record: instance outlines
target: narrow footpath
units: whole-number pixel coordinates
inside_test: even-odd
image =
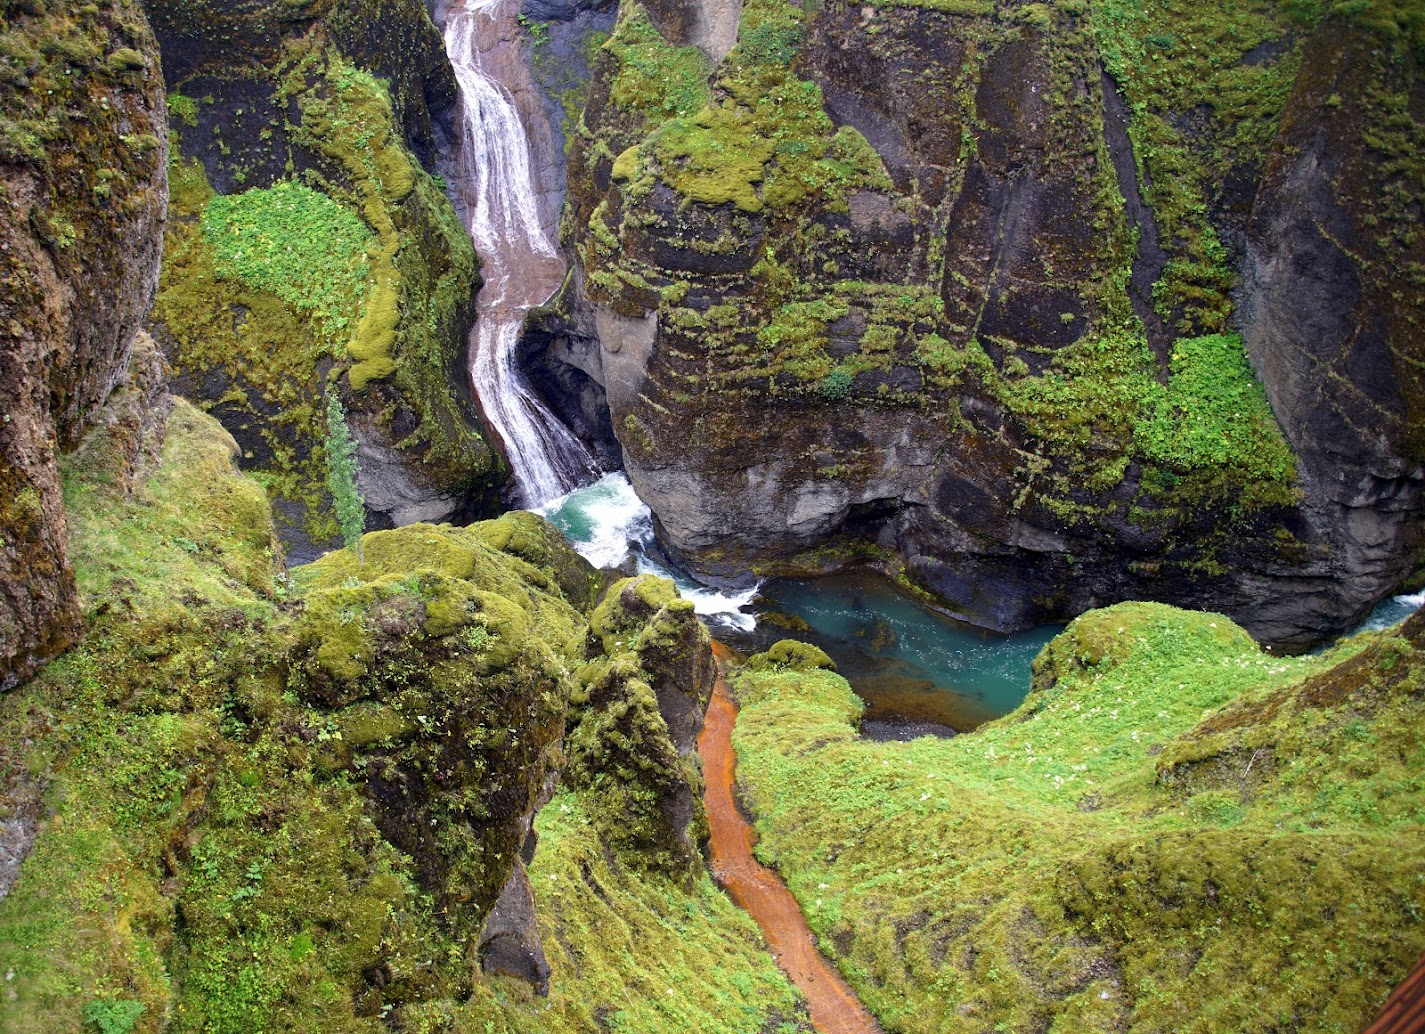
[[[816,946],[814,939],[796,901],[779,877],[754,859],[755,833],[737,806],[734,788],[736,757],[730,740],[737,711],[723,676],[729,651],[718,643],[713,644],[720,671],[698,745],[706,782],[704,801],[709,825],[713,875],[739,905],[756,920],[780,967],[808,1000],[812,1022],[819,1034],[882,1034],[882,1028]]]

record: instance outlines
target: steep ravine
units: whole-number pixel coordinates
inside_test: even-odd
[[[1179,0],[1171,34],[1106,2],[1009,12],[957,5],[953,11],[829,3],[810,13],[758,1],[744,6],[739,45],[726,54],[695,49],[662,5],[627,0],[597,63],[587,106],[570,152],[570,227],[578,268],[540,354],[583,410],[601,382],[630,481],[651,507],[668,548],[705,575],[805,574],[874,561],[981,627],[1016,630],[1130,597],[1225,610],[1265,642],[1297,650],[1352,625],[1421,566],[1420,458],[1398,418],[1418,408],[1419,335],[1407,328],[1421,291],[1390,288],[1392,267],[1414,269],[1420,236],[1405,219],[1419,192],[1404,172],[1420,139],[1417,51],[1382,0],[1379,46],[1359,61],[1372,16],[1233,9]],[[1338,264],[1330,287],[1280,253],[1288,238]],[[1379,110],[1390,130],[1347,132],[1345,110]],[[1351,172],[1329,199],[1330,168]],[[1333,376],[1314,377],[1317,344]],[[1317,125],[1332,129],[1299,161]],[[1366,318],[1367,295],[1390,320]],[[1316,301],[1286,313],[1300,289]]]
[[[531,390],[517,365],[517,341],[528,310],[548,300],[564,279],[565,264],[546,228],[548,203],[538,190],[526,121],[542,122],[543,110],[524,116],[516,106],[515,90],[529,96],[528,73],[517,4],[506,0],[465,0],[446,11],[445,40],[461,92],[461,125],[455,186],[466,226],[482,260],[483,284],[469,344],[470,378],[477,398],[512,467],[522,504],[533,509],[595,477],[598,469],[582,445]]]

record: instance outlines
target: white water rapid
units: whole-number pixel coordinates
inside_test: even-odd
[[[756,627],[756,618],[750,609],[760,589],[760,583],[742,591],[722,591],[697,582],[687,574],[652,558],[656,551],[651,510],[638,497],[624,474],[618,471],[550,502],[537,510],[563,533],[575,550],[599,568],[621,567],[672,579],[697,613],[711,624],[747,632]]]
[[[597,467],[586,449],[536,397],[515,365],[516,344],[527,310],[548,300],[562,282],[566,265],[540,222],[528,137],[506,82],[525,71],[518,22],[519,0],[467,0],[448,11],[445,44],[460,87],[463,131],[454,181],[467,229],[481,258],[484,283],[477,302],[478,318],[469,340],[469,366],[473,389],[488,421],[501,438],[525,506],[538,507],[598,475]]]

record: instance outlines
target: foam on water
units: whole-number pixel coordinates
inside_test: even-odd
[[[575,550],[597,568],[620,568],[631,563],[638,574],[648,573],[672,579],[685,599],[691,601],[696,612],[711,622],[744,631],[753,630],[757,619],[747,610],[758,593],[758,586],[729,593],[702,584],[683,573],[653,559],[654,540],[651,510],[639,498],[624,474],[617,471],[553,500],[536,510],[563,533]]]
[[[1402,594],[1385,600],[1378,604],[1358,631],[1380,631],[1399,623],[1425,605],[1425,592],[1414,594]]]
[[[638,566],[640,573],[652,573],[671,578],[677,585],[682,596],[693,604],[695,612],[705,618],[744,632],[751,632],[756,626],[756,616],[747,610],[759,594],[760,583],[740,592],[721,591],[710,587],[700,585],[680,572],[672,571],[644,557],[639,560]]]
[[[576,551],[597,568],[615,568],[629,560],[633,544],[646,542],[652,535],[652,515],[622,473],[614,472],[605,475],[595,482],[554,499],[536,511],[562,532]]]

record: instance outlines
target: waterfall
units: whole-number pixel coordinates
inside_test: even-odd
[[[520,0],[466,0],[447,14],[445,45],[460,87],[463,134],[454,181],[466,225],[481,259],[484,282],[477,304],[478,319],[469,339],[469,366],[473,389],[487,420],[502,441],[525,506],[536,507],[562,495],[599,473],[588,451],[537,398],[517,368],[514,353],[527,310],[547,301],[564,280],[565,264],[539,219],[529,142],[512,95],[497,73],[515,74],[524,67],[517,16]]]

